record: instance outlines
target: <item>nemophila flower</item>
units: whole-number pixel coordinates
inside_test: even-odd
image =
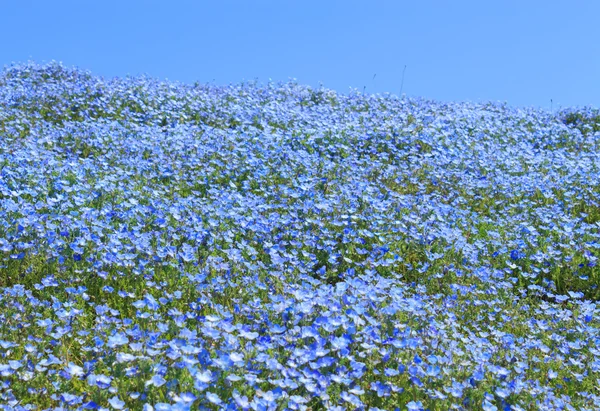
[[[92,410],[99,409],[100,407],[98,404],[93,401],[89,401],[82,404],[81,407],[82,408],[86,410]]]
[[[158,375],[154,375],[150,380],[146,381],[146,385],[152,385],[156,387],[159,387],[165,384],[167,382],[166,381],[162,376]]]
[[[84,371],[83,368],[73,363],[69,363],[65,369],[64,369],[69,376],[74,377],[79,377],[84,375]]]
[[[135,360],[136,358],[136,356],[128,353],[124,353],[120,352],[118,354],[117,352],[116,358],[117,362],[122,363],[127,363]]]
[[[107,345],[107,346],[111,348],[113,348],[121,346],[128,344],[129,340],[126,335],[119,333],[118,333],[108,338]]]
[[[237,405],[238,406],[244,410],[249,408],[250,404],[248,397],[240,395],[240,393],[236,390],[234,390],[232,394],[234,400]]]
[[[340,396],[342,399],[350,404],[354,407],[359,407],[363,406],[363,402],[355,395],[351,393],[344,391],[343,391]]]
[[[193,393],[187,392],[185,392],[180,394],[176,397],[176,401],[185,403],[187,404],[192,403],[197,400],[197,398]]]
[[[91,374],[87,376],[87,381],[89,385],[95,385],[102,389],[106,389],[109,388],[112,380],[112,378],[108,376],[104,375],[99,375]]]
[[[116,396],[109,398],[108,401],[108,402],[113,409],[119,410],[123,409],[125,405],[125,402],[121,400]]]
[[[485,398],[482,404],[482,409],[485,411],[496,411],[499,409]]]
[[[420,411],[425,409],[421,401],[410,401],[410,402],[406,404],[407,409],[410,411]]]
[[[200,382],[207,384],[211,382],[213,379],[213,375],[211,371],[209,370],[204,370],[206,371],[201,371],[196,373],[195,375],[195,379]]]
[[[254,332],[247,331],[243,329],[242,328],[239,332],[239,335],[243,338],[250,340],[252,340],[256,339],[259,335],[258,333]]]
[[[219,396],[213,393],[209,392],[206,393],[206,398],[212,403],[217,405],[222,403],[222,401],[219,397]]]
[[[60,400],[64,402],[65,404],[69,406],[73,406],[81,403],[82,401],[82,396],[73,395],[66,393],[64,393],[60,395]]]

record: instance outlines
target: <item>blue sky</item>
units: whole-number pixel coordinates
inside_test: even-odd
[[[312,1],[263,1],[259,0],[165,1],[47,1],[15,0],[0,2],[0,66],[30,60],[41,62],[56,60],[107,77],[142,74],[186,82],[238,83],[244,80],[277,81],[295,78],[299,83],[330,88],[347,94],[351,87],[373,93],[400,93],[403,69],[406,65],[403,94],[446,101],[505,101],[512,105],[550,108],[550,99],[555,107],[592,105],[600,108],[600,0],[540,1],[536,0],[460,1],[415,0],[411,1]]]

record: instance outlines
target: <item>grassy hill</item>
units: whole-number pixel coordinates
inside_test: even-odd
[[[597,409],[600,402],[599,308],[600,202],[600,111],[586,107],[553,113],[498,104],[440,103],[434,101],[355,93],[345,95],[295,84],[186,85],[141,77],[109,80],[52,63],[13,65],[0,74],[0,401],[6,409],[130,409],[134,410],[241,409],[389,409],[470,410]]]

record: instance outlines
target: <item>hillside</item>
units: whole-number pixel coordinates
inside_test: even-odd
[[[549,111],[514,108],[504,104],[439,103],[434,101],[355,93],[344,95],[291,83],[261,85],[250,83],[227,86],[168,83],[145,77],[106,79],[53,63],[46,65],[26,64],[7,67],[0,76],[0,390],[3,409],[143,409],[422,409],[600,409],[599,307],[600,203],[600,112],[590,108]]]

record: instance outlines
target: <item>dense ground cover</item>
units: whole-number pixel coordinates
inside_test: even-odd
[[[355,93],[344,95],[294,84],[217,86],[167,83],[147,78],[105,79],[55,64],[5,68],[0,77],[0,401],[5,409],[284,409],[597,409],[600,403],[599,292],[600,272],[596,264],[600,249],[600,114],[592,109],[566,110],[557,113],[492,104],[443,103]]]

